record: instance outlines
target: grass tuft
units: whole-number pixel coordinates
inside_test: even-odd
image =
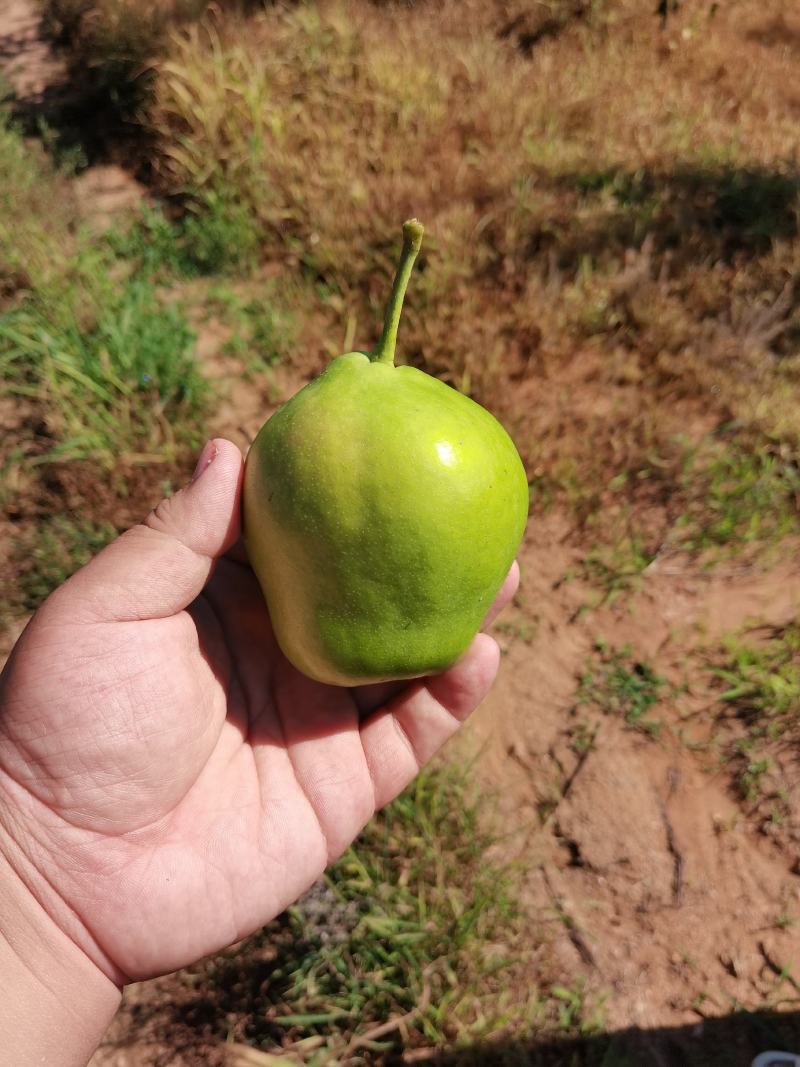
[[[41,405],[52,446],[46,454],[50,459],[95,459],[108,468],[116,464],[122,456],[134,457],[172,451],[196,437],[193,422],[202,410],[208,390],[193,360],[194,336],[178,303],[164,300],[149,281],[131,276],[108,288],[98,274],[87,279],[107,296],[94,319],[84,324],[76,318],[64,299],[55,305],[32,296],[19,307],[0,316],[0,370],[4,371],[6,393],[30,398]]]
[[[248,274],[255,265],[257,257],[257,233],[246,207],[209,192],[182,217],[170,221],[159,208],[145,207],[137,221],[123,229],[110,231],[104,238],[119,260],[136,264],[146,275],[168,280],[172,278],[187,279],[208,275]]]
[[[622,719],[627,726],[650,736],[658,736],[662,726],[661,720],[650,717],[650,713],[668,693],[668,684],[646,661],[635,658],[628,646],[616,649],[599,639],[595,647],[596,656],[592,665],[580,678],[576,700],[578,706],[587,705],[596,707],[605,714]]]
[[[770,796],[779,796],[780,790],[775,772],[775,753],[786,744],[795,746],[800,738],[800,624],[793,623],[781,628],[762,628],[742,637],[729,637],[713,668],[714,677],[722,690],[717,699],[732,709],[746,733],[733,743],[731,752],[736,770],[737,787],[743,799],[754,804]]]
[[[120,260],[111,244],[94,240],[81,226],[76,204],[60,191],[65,179],[27,145],[7,116],[0,111],[0,189],[16,188],[13,210],[0,213],[0,396],[24,398],[38,414],[40,427],[34,449],[39,464],[44,458],[93,459],[110,469],[124,457],[140,462],[146,457],[172,457],[197,440],[197,427],[208,392],[194,360],[194,338],[181,305],[165,296],[152,277],[151,265],[174,244],[163,223],[150,222],[153,241],[141,239],[142,262]],[[52,195],[55,205],[52,211],[47,197]],[[203,254],[213,253],[213,241]]]
[[[215,316],[232,330],[230,336],[220,349],[223,354],[236,357],[241,361],[244,375],[251,377],[259,373],[267,373],[290,354],[297,341],[298,327],[295,314],[296,306],[305,296],[291,289],[287,292],[268,282],[260,282],[258,295],[254,297],[245,296],[235,289],[222,284],[215,286],[209,291],[205,305],[206,314]]]
[[[734,554],[754,547],[769,548],[788,535],[800,533],[800,469],[795,452],[763,440],[747,447],[736,441],[723,441],[714,447],[710,457],[694,451],[687,459],[683,477],[684,488],[691,499],[687,510],[676,523],[675,532],[680,546],[693,552],[719,554],[720,550]]]

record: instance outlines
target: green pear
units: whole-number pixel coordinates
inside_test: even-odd
[[[264,424],[247,455],[244,487],[244,532],[249,557],[264,594],[279,646],[292,664],[312,679],[341,686],[415,677],[445,670],[460,657],[476,634],[513,561],[525,529],[529,498],[526,474],[513,442],[499,422],[480,405],[433,377],[413,367],[394,364],[396,336],[404,295],[424,229],[413,219],[403,225],[403,249],[378,346],[373,353],[351,352],[334,359],[319,377],[303,388]]]

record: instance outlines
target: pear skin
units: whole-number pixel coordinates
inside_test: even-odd
[[[442,672],[462,655],[477,632],[516,555],[527,521],[529,494],[525,470],[510,436],[493,416],[474,401],[414,367],[394,365],[394,347],[403,297],[423,229],[414,219],[405,225],[403,255],[387,310],[382,339],[374,353],[351,352],[336,359],[267,421],[248,452],[244,486],[244,533],[249,557],[266,599],[278,644],[291,663],[310,678],[342,687]]]

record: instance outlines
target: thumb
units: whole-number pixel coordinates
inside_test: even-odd
[[[52,595],[50,608],[68,611],[73,622],[124,621],[167,617],[184,609],[203,589],[219,556],[228,550],[240,536],[240,504],[243,461],[238,447],[225,439],[212,439],[204,447],[191,482],[173,496],[162,501],[142,523],[118,537]]]

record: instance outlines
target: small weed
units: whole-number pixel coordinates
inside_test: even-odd
[[[281,305],[266,286],[264,294],[255,299],[243,300],[235,294],[226,301],[221,318],[232,326],[233,332],[221,349],[224,353],[236,356],[242,361],[247,375],[267,371],[280,362],[290,351],[295,341],[295,326],[292,316]]]
[[[682,966],[692,971],[696,971],[698,966],[696,957],[686,949],[682,949],[678,954],[679,959]]]
[[[599,597],[590,606],[595,608],[610,605],[621,596],[636,589],[645,570],[652,561],[653,555],[646,550],[640,538],[634,534],[625,534],[619,539],[613,539],[609,545],[592,549],[583,559],[582,570],[584,575],[599,591]]]
[[[186,264],[201,274],[216,274],[247,271],[254,266],[257,256],[259,238],[254,218],[246,205],[214,192],[210,192],[200,199],[183,221],[181,237]]]
[[[587,720],[581,720],[569,732],[569,746],[578,757],[584,756],[595,748],[595,741],[597,733],[596,727]]]
[[[759,800],[763,793],[763,780],[771,768],[771,761],[767,758],[757,760],[751,760],[746,763],[739,776],[739,788],[743,799],[749,803],[753,803]],[[744,751],[740,746],[739,752]]]
[[[713,999],[704,991],[697,993],[691,1002],[690,1008],[699,1015],[704,1016],[705,1012],[704,1006],[710,999],[713,1004]]]
[[[104,239],[117,259],[130,264],[136,270],[148,277],[162,278],[166,275],[191,276],[195,273],[185,256],[179,225],[169,220],[162,210],[145,205],[139,216],[133,223],[121,228],[113,228],[104,235]]]
[[[494,624],[494,630],[498,633],[509,638],[510,642],[519,640],[528,645],[532,644],[536,637],[538,630],[538,620],[521,620],[500,620]]]
[[[208,192],[197,199],[180,219],[170,221],[160,209],[146,208],[136,222],[122,230],[113,230],[104,238],[119,260],[134,264],[147,276],[160,278],[174,276],[181,278],[237,273],[246,274],[254,267],[257,259],[258,241],[257,229],[246,207],[216,193]]]
[[[725,687],[719,699],[734,706],[739,716],[749,726],[762,730],[765,737],[772,739],[782,735],[787,728],[796,727],[800,721],[800,624],[792,624],[768,631],[766,640],[759,642],[746,642],[736,638],[729,638],[725,647],[725,663],[715,668],[714,674]]]
[[[604,998],[596,999],[592,1004],[582,980],[578,980],[575,985],[570,987],[558,985],[552,987],[549,992],[556,1002],[559,1025],[564,1033],[588,1035],[600,1032],[604,1024]]]
[[[629,727],[651,736],[657,736],[662,726],[661,721],[648,717],[650,710],[659,703],[668,687],[666,680],[657,675],[648,663],[634,658],[629,647],[612,649],[604,641],[597,641],[596,646],[596,658],[592,668],[580,677],[576,701],[577,705],[595,705],[605,714],[622,718]]]
[[[757,641],[755,631],[750,641],[732,637],[727,640],[724,650],[711,671],[717,683],[723,687],[718,699],[733,708],[748,732],[734,743],[732,753],[737,770],[737,785],[742,798],[750,803],[755,803],[776,792],[766,784],[771,781],[775,769],[768,753],[768,745],[798,738],[800,723],[800,624],[791,624],[785,627],[766,631],[765,639]],[[779,789],[776,793],[778,804],[784,803]],[[779,819],[782,811],[775,809]]]
[[[786,535],[800,532],[800,470],[796,457],[764,442],[749,447],[744,443],[722,443],[715,446],[711,457],[696,451],[688,455],[683,478],[684,486],[691,499],[689,509],[676,523],[677,541],[681,547],[694,552],[739,552],[754,545],[773,545]]]
[[[12,546],[12,559],[18,569],[18,585],[21,608],[26,611],[34,611],[44,599],[119,533],[111,523],[96,523],[81,517],[61,514],[52,516],[29,528]]]

